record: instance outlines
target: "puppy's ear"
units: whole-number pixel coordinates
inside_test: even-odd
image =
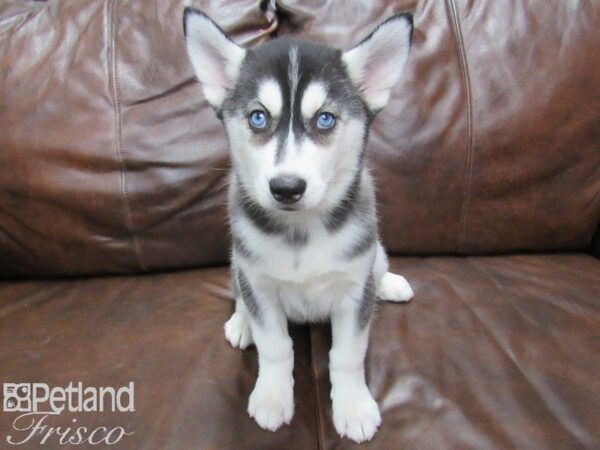
[[[391,90],[399,78],[408,58],[412,37],[413,22],[410,14],[404,13],[392,17],[384,22],[362,42],[352,49],[343,54],[342,59],[346,66],[351,79],[363,94],[369,108],[375,112],[385,107],[388,102]]]
[[[205,14],[190,7],[186,7],[184,13],[184,30],[187,52],[195,71],[196,75],[202,86],[207,101],[216,109],[220,109],[226,97],[227,90],[233,87],[238,76],[240,68],[246,54],[246,50],[242,48],[229,39],[221,28],[217,25]]]

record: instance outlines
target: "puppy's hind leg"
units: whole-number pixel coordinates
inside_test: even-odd
[[[414,293],[409,283],[403,276],[392,273],[388,271],[389,266],[387,256],[383,247],[378,241],[373,273],[376,281],[376,294],[378,298],[385,301],[400,302],[405,302],[409,301],[413,298]]]
[[[230,318],[224,325],[225,336],[228,342],[235,348],[244,349],[253,344],[252,333],[251,333],[249,313],[243,300],[239,286],[239,283],[236,275],[236,271],[232,269],[231,284],[232,290],[235,300],[235,311]]]

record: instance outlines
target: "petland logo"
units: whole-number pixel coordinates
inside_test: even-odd
[[[114,412],[126,413],[135,412],[134,399],[134,383],[130,382],[126,385],[118,388],[110,387],[84,387],[82,382],[75,383],[71,382],[65,387],[58,386],[52,387],[45,383],[3,383],[3,412],[8,413],[21,413],[11,423],[16,434],[6,436],[6,442],[12,445],[19,445],[36,442],[42,445],[52,442],[57,442],[61,445],[99,444],[112,445],[116,444],[126,437],[135,433],[119,426],[111,428],[105,427],[89,428],[78,424],[78,418],[72,418],[67,426],[51,426],[47,423],[50,416],[60,417],[63,412],[75,413]]]

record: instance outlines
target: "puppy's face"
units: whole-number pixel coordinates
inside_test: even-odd
[[[347,52],[321,45],[288,39],[276,39],[253,49],[246,50],[234,44],[205,14],[186,8],[185,23],[187,50],[207,98],[224,122],[229,138],[235,175],[248,196],[268,210],[294,211],[301,210],[322,210],[332,208],[361,170],[368,127],[375,113],[386,105],[391,89],[399,77],[408,56],[412,24],[409,16],[397,16],[385,22],[370,36],[355,48]]]
[[[228,132],[236,174],[250,196],[265,208],[287,210],[316,209],[325,207],[333,186],[353,176],[359,166],[368,119],[368,111],[360,94],[350,80],[342,62],[341,51],[322,46],[286,40],[275,40],[247,53],[231,95],[226,98],[222,106],[222,116]]]

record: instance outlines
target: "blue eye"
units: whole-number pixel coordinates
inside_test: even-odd
[[[332,128],[335,124],[335,118],[332,113],[324,112],[318,115],[316,125],[317,123],[317,128],[324,130],[326,130]]]
[[[267,116],[265,112],[258,110],[254,110],[256,111],[252,111],[250,115],[249,120],[250,125],[254,128],[261,129],[265,128],[267,123]]]

